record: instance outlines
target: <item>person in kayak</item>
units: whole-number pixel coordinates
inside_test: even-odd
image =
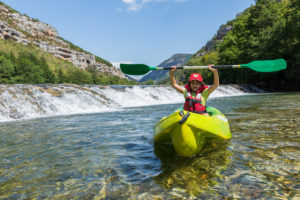
[[[173,89],[174,88],[179,92],[183,94],[185,99],[184,110],[190,111],[196,113],[203,114],[207,114],[206,109],[206,101],[209,96],[219,85],[219,77],[217,69],[213,68],[213,65],[208,65],[208,69],[213,72],[214,76],[214,80],[213,84],[209,87],[206,86],[203,81],[201,74],[197,73],[194,73],[190,75],[189,81],[184,87],[184,88],[178,85],[174,76],[174,73],[176,69],[176,66],[172,66],[173,70],[170,70],[170,78]]]

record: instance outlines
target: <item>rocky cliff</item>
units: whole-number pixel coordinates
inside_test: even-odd
[[[53,27],[40,21],[21,14],[4,4],[0,0],[0,38],[6,40],[12,40],[19,43],[26,45],[32,44],[37,46],[42,49],[42,50],[52,54],[57,57],[68,61],[72,63],[77,67],[84,69],[90,66],[96,66],[97,69],[104,73],[108,75],[114,75],[122,78],[126,77],[119,70],[113,67],[110,63],[95,56],[78,48],[74,48],[74,45],[60,37],[57,30]]]
[[[205,46],[200,49],[193,57],[199,57],[205,55],[208,51],[213,50],[216,46],[217,43],[223,40],[223,39],[232,28],[232,25],[226,24],[225,25],[221,25],[217,32],[217,34],[213,36],[213,38],[208,41]]]
[[[218,42],[222,42],[224,37],[227,35],[230,30],[232,30],[232,25],[230,20],[229,22],[220,26],[216,34],[207,42],[205,46],[202,47],[197,53],[193,55],[193,58],[200,57],[204,55],[208,52],[212,50],[215,50],[216,46]],[[243,13],[239,13],[235,16],[237,17],[241,15]]]

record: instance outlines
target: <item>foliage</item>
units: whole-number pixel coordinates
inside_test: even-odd
[[[29,83],[33,84],[40,83],[54,83],[55,80],[54,75],[50,70],[44,58],[39,59],[35,55],[26,53],[22,54],[17,58],[12,54],[8,55],[0,51],[0,83]]]
[[[276,2],[269,0],[258,0],[255,6],[249,8],[245,14],[235,20],[233,25],[233,30],[224,38],[224,42],[220,45],[218,51],[220,56],[219,59],[219,63],[227,64],[231,63],[247,63],[253,60],[261,60],[281,58],[285,58],[288,63],[288,69],[282,72],[270,73],[266,74],[262,73],[256,73],[252,71],[248,71],[247,73],[240,71],[238,73],[222,72],[222,76],[231,76],[224,81],[228,82],[247,83],[263,83],[263,86],[270,88],[283,89],[289,88],[296,89],[291,87],[300,82],[299,60],[300,56],[299,51],[299,35],[300,37],[299,20],[300,15],[299,8],[299,1],[294,0],[288,1]]]
[[[251,70],[227,70],[219,70],[221,83],[247,83],[256,84],[267,89],[282,90],[300,90],[300,48],[299,44],[300,28],[300,0],[294,0],[277,1],[269,0],[257,0],[255,5],[247,9],[239,16],[235,19],[227,23],[233,26],[231,31],[224,37],[222,42],[218,42],[214,50],[200,57],[195,56],[189,61],[188,65],[201,65],[208,64],[207,60],[210,59],[209,62],[216,64],[244,64],[256,60],[265,60],[283,58],[287,60],[288,64],[288,69],[280,72],[266,73],[258,73]],[[204,52],[203,47],[198,53]]]
[[[70,62],[60,59],[46,52],[41,51],[41,50],[33,45],[24,46],[13,41],[5,40],[0,40],[0,83],[10,84],[19,83],[37,84],[44,83],[64,83],[87,84],[128,84],[132,85],[137,83],[134,81],[130,81],[126,79],[122,79],[116,76],[109,76],[102,73],[94,67],[93,69],[84,70],[76,67]]]
[[[2,83],[10,83],[12,82],[11,78],[13,73],[14,73],[14,67],[13,63],[8,57],[8,56],[0,52],[0,79]]]
[[[151,79],[149,79],[141,83],[143,85],[153,85],[156,83]]]

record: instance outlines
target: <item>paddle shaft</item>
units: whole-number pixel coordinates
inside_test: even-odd
[[[208,66],[182,66],[180,67],[176,67],[176,69],[208,69]],[[211,66],[214,68],[219,68],[217,69],[223,68],[221,69],[226,68],[241,68],[241,66],[239,65],[217,65],[215,66]],[[156,70],[171,70],[174,68],[170,67],[157,67]]]
[[[233,65],[217,65],[212,67],[214,68],[218,68],[222,69],[231,68],[247,68],[253,70],[257,72],[274,72],[282,70],[287,68],[287,64],[285,60],[281,58],[282,59],[253,61],[247,64]],[[123,73],[133,75],[143,75],[147,73],[151,70],[170,70],[174,68],[169,67],[151,67],[144,64],[122,64],[121,62],[120,67]],[[181,67],[177,67],[177,69],[208,69],[208,66],[179,66]]]

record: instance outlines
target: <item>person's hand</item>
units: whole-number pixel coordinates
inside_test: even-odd
[[[175,66],[171,66],[172,70],[170,70],[170,73],[176,72],[174,71],[178,68]]]
[[[209,66],[208,64],[208,69],[213,72],[217,72],[217,69],[212,67],[214,66],[214,64],[210,64]]]

